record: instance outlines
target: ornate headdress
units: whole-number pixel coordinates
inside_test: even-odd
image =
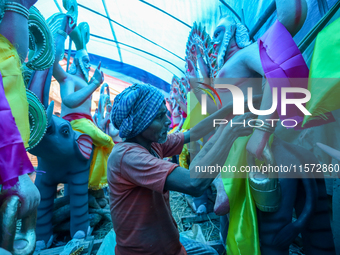
[[[73,20],[76,24],[77,21],[78,13],[77,3],[76,0],[63,0],[63,6],[67,11],[67,13],[65,14],[61,12],[57,13],[54,14],[47,19],[47,23],[52,33],[54,38],[56,37],[64,18],[66,14],[71,16]],[[64,59],[64,51],[63,49],[60,59]]]

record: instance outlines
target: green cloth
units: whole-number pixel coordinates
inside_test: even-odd
[[[247,173],[235,172],[236,173],[228,172],[226,173],[222,172],[222,178],[225,190],[229,198],[230,210],[229,224],[227,240],[227,254],[240,255],[261,255],[257,221],[256,206],[251,194],[249,183],[248,175]],[[237,171],[240,170],[241,166],[248,166],[246,146],[252,134],[246,137],[239,137],[232,146],[227,159],[224,165],[228,168],[230,166],[235,166]],[[272,134],[269,140],[269,145],[271,145],[273,141],[273,136]],[[256,160],[255,161],[258,166],[264,163],[260,161]]]
[[[250,254],[255,255],[261,255],[260,250],[258,230],[257,223],[256,206],[252,198],[249,185],[249,181],[246,173],[222,173],[222,178],[225,190],[229,198],[230,210],[229,226],[227,240],[227,254],[240,255],[246,255]],[[225,163],[225,167],[234,166],[239,170],[242,165],[248,166],[246,157],[247,153],[245,148],[251,136],[250,136],[238,138],[234,143],[230,151],[227,159]]]
[[[306,105],[307,110],[313,115],[304,117],[303,125],[308,121],[317,116],[321,116],[324,114],[340,108],[340,102],[339,98],[340,90],[340,32],[339,34],[340,26],[340,19],[339,18],[321,31],[317,36],[312,60],[310,68],[308,89],[311,93],[311,100]]]

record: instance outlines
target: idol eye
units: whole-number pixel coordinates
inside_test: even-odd
[[[64,136],[68,136],[70,132],[70,127],[67,125],[63,125],[60,129],[60,133]]]

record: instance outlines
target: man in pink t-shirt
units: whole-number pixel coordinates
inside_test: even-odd
[[[231,105],[224,107],[198,124],[189,131],[182,133],[167,135],[167,131],[171,122],[166,115],[167,110],[162,92],[150,85],[135,84],[125,90],[115,98],[111,118],[120,135],[125,141],[118,144],[114,147],[108,161],[108,180],[110,191],[110,209],[117,242],[115,249],[117,255],[143,254],[148,255],[169,254],[173,255],[196,254],[218,254],[215,250],[204,244],[186,238],[180,237],[176,223],[172,216],[169,201],[169,190],[181,192],[195,196],[200,196],[210,185],[218,173],[204,173],[195,171],[195,166],[205,167],[218,164],[223,166],[233,142],[237,137],[251,134],[252,130],[242,125],[230,127],[221,126],[192,162],[189,171],[176,164],[164,160],[162,158],[180,154],[184,144],[199,139],[213,130],[213,119],[221,119],[229,114],[232,109]],[[242,119],[251,117],[246,114]]]

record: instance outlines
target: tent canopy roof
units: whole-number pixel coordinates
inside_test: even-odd
[[[101,56],[109,61],[103,67],[111,71],[110,75],[119,74],[122,79],[131,83],[131,79],[150,83],[168,92],[169,86],[173,76],[183,77],[185,72],[185,53],[188,36],[194,22],[201,22],[211,37],[221,14],[229,13],[238,21],[239,17],[245,25],[251,30],[273,1],[274,0],[246,0],[242,1],[234,0],[114,0],[107,1],[103,0],[78,0],[78,23],[85,21],[90,25],[90,41],[87,46],[87,51],[93,55],[91,59],[93,65],[97,65]],[[320,2],[326,3],[329,8],[333,6],[336,0],[307,0],[309,8],[307,20],[303,28],[294,38],[298,42],[306,35],[321,17]],[[61,11],[66,13],[61,0],[39,0],[36,5],[46,19],[55,13]],[[256,40],[274,21],[276,15],[274,12],[255,36]],[[64,48],[68,48],[68,40]],[[76,50],[73,44],[72,49]]]

